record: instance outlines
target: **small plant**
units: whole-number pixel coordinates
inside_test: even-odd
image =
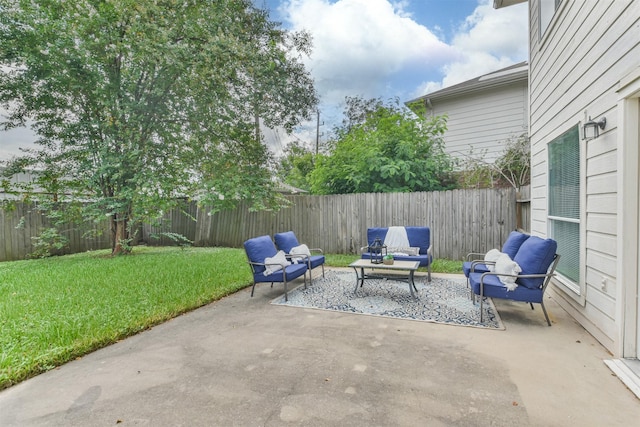
[[[189,240],[188,238],[181,234],[172,232],[162,232],[156,233],[151,235],[152,238],[159,239],[162,237],[165,237],[169,239],[182,249],[190,247],[193,245],[193,241]]]
[[[502,154],[493,162],[485,160],[487,149],[475,153],[472,147],[470,152],[462,159],[457,162],[460,168],[458,175],[459,185],[463,188],[487,188],[511,186],[517,190],[530,183],[530,149],[528,135],[525,133],[520,135],[514,135],[502,142],[504,146]]]
[[[64,248],[68,243],[68,238],[60,234],[56,228],[47,228],[42,231],[39,236],[33,237],[32,236],[34,251],[29,254],[29,258],[44,258],[52,256],[52,251],[58,251]]]

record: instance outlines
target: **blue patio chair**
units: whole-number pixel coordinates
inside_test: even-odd
[[[278,249],[282,250],[291,257],[291,250],[296,247],[301,246],[293,231],[289,231],[287,232],[278,233],[274,235],[275,243]],[[302,257],[307,265],[307,268],[309,272],[310,281],[311,283],[311,273],[314,268],[321,266],[322,270],[322,276],[325,277],[324,270],[325,257],[321,248],[310,248],[309,250],[311,255]],[[319,253],[319,255],[314,255],[314,253]]]
[[[270,236],[266,235],[250,239],[244,242],[244,247],[253,276],[253,285],[251,295],[253,298],[256,283],[261,282],[271,282],[271,288],[274,282],[282,282],[284,285],[285,301],[288,301],[288,291],[287,286],[288,282],[302,276],[304,277],[304,285],[306,289],[306,277],[307,265],[303,263],[299,264],[291,264],[282,268],[281,264],[265,263],[265,259],[275,257],[278,252]],[[272,270],[277,267],[278,269],[270,273],[266,270],[268,266]]]
[[[474,252],[467,254],[467,261],[463,262],[463,271],[468,281],[469,273],[472,271],[478,273],[482,273],[490,271],[484,260],[485,253]],[[501,252],[507,254],[512,259],[514,259],[520,247],[531,235],[512,230],[502,247]]]
[[[544,315],[549,326],[552,326],[544,304],[544,293],[550,280],[555,274],[555,270],[560,257],[556,252],[558,243],[552,239],[545,239],[535,236],[531,236],[524,241],[513,259],[523,270],[517,275],[498,272],[470,272],[469,277],[469,283],[475,299],[475,295],[480,296],[480,322],[484,321],[482,307],[484,297],[499,298],[529,303],[534,310],[533,302],[541,305]],[[514,290],[509,290],[507,286],[501,281],[499,276],[506,276],[515,277],[517,286]]]

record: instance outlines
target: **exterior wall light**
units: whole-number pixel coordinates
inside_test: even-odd
[[[606,118],[604,117],[597,122],[593,120],[589,116],[589,120],[584,124],[583,129],[584,130],[583,135],[583,140],[588,141],[595,139],[599,137],[599,131],[600,129],[604,130],[606,125]]]

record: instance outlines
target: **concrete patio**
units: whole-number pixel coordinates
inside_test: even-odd
[[[254,298],[250,298],[250,288],[0,392],[0,426],[111,426],[115,425],[186,426],[550,426],[636,426],[640,417],[640,402],[602,362],[612,356],[550,298],[546,304],[554,326],[548,327],[539,306],[533,312],[528,305],[496,300],[496,305],[507,330],[491,330],[270,305],[270,301],[282,293],[282,285],[258,284]]]

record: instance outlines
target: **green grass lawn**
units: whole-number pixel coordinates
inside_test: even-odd
[[[108,251],[97,251],[44,259],[0,263],[0,390],[55,367],[190,310],[219,299],[251,284],[251,276],[243,249],[217,248],[166,248],[136,247],[132,255],[111,258]],[[435,272],[461,272],[461,262],[437,260],[432,267]],[[327,266],[346,266],[359,257],[353,256],[327,254]]]

